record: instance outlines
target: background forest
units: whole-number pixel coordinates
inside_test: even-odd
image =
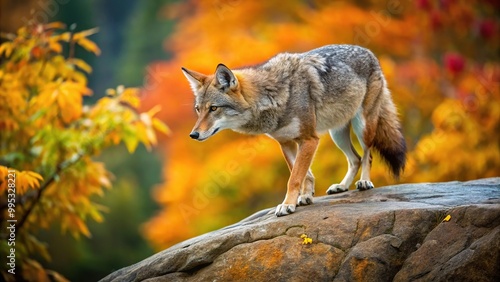
[[[281,52],[301,52],[327,44],[357,44],[371,49],[379,59],[400,114],[409,150],[407,169],[399,182],[417,182],[466,180],[500,175],[500,36],[500,2],[493,0],[435,0],[275,1],[214,0],[210,1],[134,1],[130,0],[88,1],[15,1],[1,0],[0,29],[3,34],[13,34],[31,19],[44,24],[60,20],[68,27],[76,23],[76,32],[99,27],[99,32],[87,35],[99,48],[100,52],[87,52],[85,45],[74,48],[75,56],[88,63],[93,71],[85,75],[93,95],[82,97],[85,105],[99,104],[109,88],[121,90],[115,86],[140,87],[138,112],[147,112],[159,105],[162,110],[149,112],[169,126],[169,134],[157,134],[158,145],[150,151],[140,144],[132,155],[129,141],[122,139],[119,145],[111,144],[90,159],[105,164],[113,188],[87,197],[101,207],[102,218],[91,216],[83,220],[88,230],[76,228],[76,236],[63,232],[62,221],[57,218],[45,225],[34,222],[30,234],[48,247],[50,260],[33,250],[25,255],[48,269],[53,269],[72,281],[94,281],[121,267],[132,264],[180,241],[235,222],[261,209],[278,205],[284,195],[289,172],[276,143],[265,137],[242,136],[225,130],[203,143],[190,140],[188,135],[196,119],[193,109],[193,94],[180,70],[181,66],[208,74],[213,72],[219,62],[233,68],[257,64]],[[327,136],[323,136],[312,168],[316,178],[316,195],[323,195],[330,184],[340,181],[347,169],[344,156]],[[373,181],[377,187],[398,183],[390,178],[386,168],[375,154],[372,172]],[[0,106],[0,146],[7,144],[9,134],[20,133],[8,123],[7,107]],[[5,151],[0,151],[0,166],[13,166]],[[0,59],[2,70],[8,70],[9,57],[4,53]],[[1,80],[1,104],[8,103],[5,85]],[[61,189],[45,195],[59,200]],[[32,167],[13,167],[21,172]],[[10,41],[4,36],[2,42]]]

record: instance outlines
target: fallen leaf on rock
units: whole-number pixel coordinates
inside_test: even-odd
[[[451,215],[447,215],[443,220],[442,222],[447,222],[451,219]]]

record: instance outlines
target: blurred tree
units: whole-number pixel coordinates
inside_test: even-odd
[[[223,131],[202,144],[189,140],[188,134],[196,119],[192,107],[193,98],[187,82],[179,70],[181,66],[210,74],[221,61],[232,68],[260,63],[280,52],[302,52],[325,44],[348,43],[369,47],[378,56],[402,118],[405,134],[411,150],[406,172],[401,180],[407,182],[461,180],[498,175],[500,170],[499,141],[499,74],[498,1],[344,1],[272,1],[206,0],[172,4],[165,9],[167,18],[178,20],[174,33],[166,42],[167,51],[174,54],[171,60],[152,64],[156,77],[150,73],[147,81],[155,82],[145,89],[145,106],[161,103],[167,109],[158,115],[170,124],[174,133],[167,145],[169,161],[164,170],[166,183],[155,190],[155,198],[164,209],[144,226],[144,234],[159,250],[182,240],[233,222],[265,206],[274,206],[280,202],[285,192],[288,171],[277,145],[266,137],[247,137]],[[321,196],[329,185],[340,180],[346,169],[345,156],[324,136],[313,165],[316,178],[316,193]],[[371,173],[376,186],[394,183],[376,156]]]
[[[123,145],[104,150],[102,154],[96,159],[105,163],[107,169],[115,176],[116,182],[111,190],[102,198],[95,199],[95,202],[108,208],[104,215],[105,223],[89,222],[89,229],[92,233],[92,237],[79,240],[61,235],[58,228],[52,228],[45,232],[41,232],[40,238],[51,246],[57,244],[58,248],[50,248],[51,261],[42,263],[47,268],[54,269],[72,281],[97,281],[112,271],[134,263],[152,255],[154,251],[141,235],[138,227],[150,217],[158,208],[157,204],[152,200],[150,190],[161,181],[160,177],[162,164],[159,158],[161,154],[148,152],[142,145],[133,153],[129,155]]]
[[[105,215],[106,224],[88,223],[93,237],[75,240],[60,235],[58,228],[52,228],[41,235],[42,240],[51,245],[66,242],[62,250],[50,248],[51,260],[42,264],[47,268],[56,269],[72,281],[95,281],[112,271],[133,263],[153,254],[153,250],[137,230],[141,223],[151,217],[158,208],[150,194],[151,188],[161,182],[162,152],[149,152],[141,145],[133,154],[128,154],[124,145],[105,149],[96,160],[102,161],[118,180],[113,185],[113,190],[104,197],[94,200],[99,204],[109,207]],[[89,87],[95,91],[95,95],[83,98],[88,105],[101,97],[104,88],[120,83],[126,83],[126,86],[137,86],[143,83],[145,73],[151,70],[145,69],[149,62],[170,57],[163,50],[162,41],[168,36],[172,23],[163,17],[161,7],[167,3],[163,0],[155,1],[141,1],[129,0],[117,2],[113,1],[68,1],[53,18],[68,24],[76,23],[80,26],[99,26],[99,33],[93,37],[103,51],[97,60],[94,56],[84,59],[95,69],[88,77]],[[110,236],[116,232],[115,220],[118,220],[125,210],[135,216],[128,216],[124,225],[119,228],[121,236]],[[117,250],[127,251],[127,255],[118,254]],[[75,53],[84,56],[89,54],[77,51]],[[129,195],[130,197],[118,197],[114,195]],[[129,203],[132,198],[134,203]],[[98,261],[103,263],[91,263]]]
[[[117,64],[124,52],[125,38],[128,31],[126,27],[136,9],[141,1],[131,0],[109,0],[105,1],[100,0],[92,2],[92,7],[93,15],[96,25],[100,27],[100,31],[96,38],[96,42],[101,46],[103,51],[106,55],[94,63],[96,80],[94,80],[93,89],[99,93],[104,93],[104,90],[117,84]],[[120,83],[128,87],[132,86],[126,81]],[[73,14],[78,14],[79,10],[73,10]]]
[[[500,169],[500,90],[499,86],[500,76],[500,46],[498,9],[500,5],[498,1],[460,1],[456,2],[446,1],[417,1],[418,14],[416,24],[420,30],[426,30],[415,39],[421,41],[422,55],[426,60],[425,65],[435,68],[432,72],[419,77],[417,93],[429,101],[411,100],[421,112],[426,112],[425,121],[432,124],[431,132],[419,139],[409,161],[406,181],[415,181],[469,180],[474,178],[498,176]],[[406,68],[406,74],[417,71],[418,67],[413,69]],[[401,86],[408,88],[412,87],[408,81]],[[439,97],[439,102],[433,101],[433,97]]]
[[[116,67],[117,77],[117,81],[127,81],[128,84],[133,86],[142,85],[144,81],[145,74],[151,70],[147,68],[148,64],[157,60],[165,60],[170,58],[170,54],[163,49],[163,43],[166,37],[171,33],[174,23],[173,21],[167,21],[161,13],[166,4],[175,2],[171,0],[158,0],[156,1],[142,1],[138,3],[131,16],[131,20],[125,26],[124,42],[123,53]]]
[[[37,6],[34,10],[35,13],[45,13],[43,12],[53,10],[54,12],[44,14],[48,17],[42,22],[38,21],[38,23],[43,24],[52,21],[62,22],[68,26],[74,24],[78,30],[83,30],[92,28],[97,26],[101,29],[101,25],[97,23],[95,16],[88,16],[90,15],[94,15],[92,7],[92,1],[52,1],[38,1]],[[94,102],[103,96],[106,88],[102,87],[98,90],[96,87],[101,79],[99,71],[96,67],[98,63],[97,57],[90,53],[80,46],[75,46],[75,55],[88,63],[93,69],[92,73],[87,74],[88,86],[89,88],[94,90],[95,95],[87,96],[84,97],[84,102]],[[99,32],[93,36],[93,39],[102,51],[104,45],[100,39],[102,36],[102,30],[99,30]],[[103,60],[109,56],[101,54],[99,60]],[[68,52],[68,46],[63,46],[64,52]],[[113,87],[118,84],[110,84],[108,88]],[[22,16],[26,18],[27,14]],[[59,4],[59,2],[63,3],[65,4]],[[103,50],[107,53],[109,51]]]
[[[37,8],[38,4],[36,0],[14,1],[8,1],[4,0],[0,2],[0,31],[14,33],[18,28],[24,24],[27,17],[30,13],[30,11],[34,11],[35,8]],[[0,44],[6,40],[0,37]]]
[[[105,1],[96,0],[92,1],[39,1],[35,14],[41,11],[49,10],[51,5],[58,5],[57,12],[48,14],[50,20],[63,22],[67,25],[76,24],[79,29],[85,29],[95,26],[99,26],[99,33],[94,36],[95,41],[103,51],[103,55],[97,60],[81,50],[77,48],[76,53],[90,64],[93,68],[94,72],[88,76],[89,87],[94,90],[97,94],[90,97],[86,97],[85,101],[93,102],[103,96],[106,89],[118,84],[116,75],[117,71],[117,63],[123,54],[128,23],[140,4],[135,0],[111,0]],[[124,86],[131,87],[130,83]]]
[[[167,127],[154,116],[159,110],[158,106],[143,114],[137,110],[140,104],[137,89],[119,87],[115,90],[108,90],[107,95],[92,106],[83,106],[82,96],[91,94],[85,74],[93,70],[86,62],[74,56],[74,46],[78,45],[98,55],[101,49],[87,37],[95,33],[95,29],[78,32],[71,31],[61,32],[66,26],[62,23],[56,22],[49,24],[34,23],[20,29],[16,34],[3,34],[9,41],[0,46],[0,54],[4,61],[0,67],[0,128],[2,132],[0,139],[0,216],[2,220],[0,251],[3,257],[15,255],[13,265],[2,265],[2,277],[8,281],[40,281],[45,279],[66,280],[54,271],[45,270],[33,257],[36,255],[48,260],[47,246],[35,236],[39,229],[46,229],[59,222],[62,233],[69,232],[77,239],[82,234],[91,237],[86,222],[89,218],[101,223],[103,207],[92,201],[95,196],[102,196],[105,188],[110,188],[110,174],[102,164],[91,159],[104,149],[123,142],[132,153],[140,142],[149,148],[157,142],[156,131],[167,133]],[[69,45],[68,56],[63,56],[63,44]],[[14,232],[16,240],[12,243],[6,239],[11,238]],[[6,229],[14,224],[15,229]],[[9,223],[6,219],[16,220]]]

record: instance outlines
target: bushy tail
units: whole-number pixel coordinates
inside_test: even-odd
[[[379,152],[382,158],[388,165],[394,177],[398,179],[405,166],[407,150],[406,144],[394,104],[392,100],[389,92],[385,87],[383,95],[379,98],[383,99],[381,103],[380,113],[373,145],[375,149]]]

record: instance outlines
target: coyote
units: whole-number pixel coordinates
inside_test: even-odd
[[[371,190],[374,186],[370,179],[371,156],[370,149],[375,148],[388,165],[393,175],[398,178],[405,165],[406,159],[406,145],[393,101],[379,63],[372,52],[359,46],[349,45],[329,45],[303,53],[280,53],[261,65],[231,70],[223,64],[217,65],[214,75],[205,75],[185,68],[181,68],[195,95],[195,102],[194,106],[198,119],[190,135],[194,140],[203,141],[224,129],[228,129],[247,134],[266,134],[278,142],[291,173],[288,183],[285,199],[275,210],[276,217],[293,213],[298,205],[308,205],[313,203],[314,187],[315,180],[310,168],[319,141],[318,134],[328,131],[335,144],[340,148],[347,158],[348,170],[342,181],[329,187],[326,193],[331,194],[347,191],[360,167],[362,170],[360,180],[354,184],[358,190]],[[351,126],[363,149],[363,157],[359,156],[351,143],[350,133]]]

